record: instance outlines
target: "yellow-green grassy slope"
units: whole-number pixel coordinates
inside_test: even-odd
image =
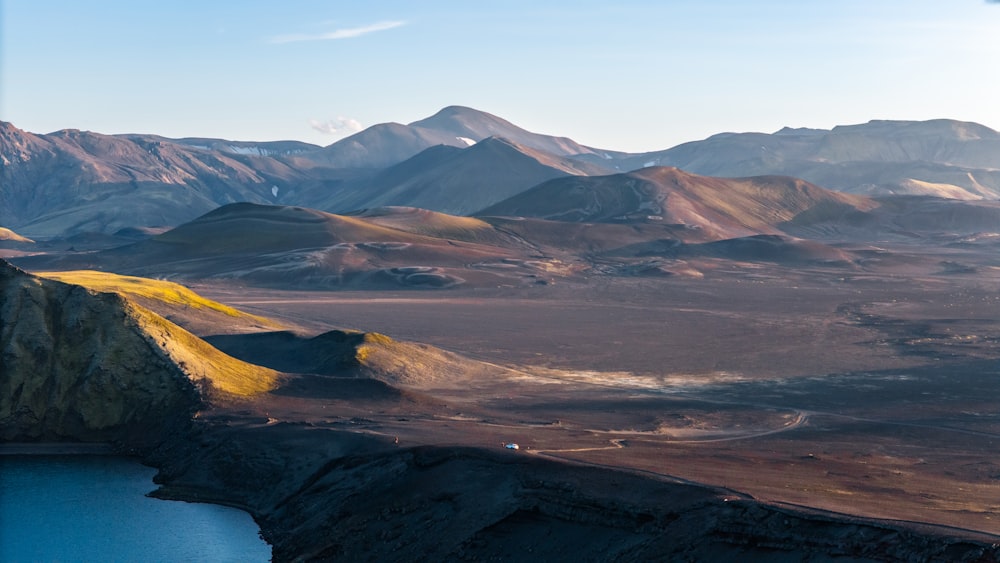
[[[150,343],[160,349],[171,361],[182,369],[193,382],[200,384],[210,399],[249,398],[274,389],[280,384],[281,374],[273,370],[238,360],[221,352],[203,340],[151,311],[135,304],[129,304],[133,318]]]
[[[247,313],[204,297],[184,286],[173,282],[90,270],[39,272],[38,276],[66,283],[83,286],[94,291],[118,293],[188,329],[198,333],[214,332],[248,332],[286,328],[281,323],[267,318]]]
[[[175,309],[179,307],[226,316],[236,323],[275,328],[279,325],[268,319],[248,314],[205,298],[185,287],[172,282],[93,271],[70,271],[66,272],[47,272],[39,276],[69,284],[82,286],[94,292],[119,294],[124,297],[131,318],[146,336],[146,340],[161,350],[195,382],[208,383],[211,389],[228,396],[247,397],[271,390],[278,385],[279,372],[241,361],[224,354],[196,336],[155,312],[156,308]]]
[[[0,348],[3,352],[0,376],[0,440],[63,440],[108,441],[163,430],[167,420],[183,420],[206,402],[250,399],[280,385],[281,373],[231,358],[183,329],[117,293],[97,292],[86,288],[33,276],[0,260]]]
[[[397,341],[378,333],[365,333],[362,341],[355,350],[355,358],[360,368],[360,375],[377,379],[394,386],[416,389],[467,389],[473,386],[498,383],[508,380],[517,373],[512,369],[474,360],[421,343]]]
[[[505,246],[511,244],[512,238],[508,235],[500,232],[492,225],[478,218],[456,216],[423,209],[408,207],[384,207],[365,211],[361,217],[373,224],[409,233],[442,239]]]

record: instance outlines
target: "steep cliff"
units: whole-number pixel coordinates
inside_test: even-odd
[[[99,293],[74,285],[41,279],[0,261],[0,440],[82,440],[86,441],[155,439],[154,435],[188,419],[206,401],[252,396],[275,387],[279,378],[277,372],[235,360],[161,317],[114,293]]]

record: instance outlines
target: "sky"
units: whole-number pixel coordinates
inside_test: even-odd
[[[878,119],[922,120],[947,117],[1000,128],[1000,3],[983,0],[843,0],[828,2],[793,0],[528,1],[478,2],[461,1],[215,0],[0,0],[0,119],[37,134],[71,127],[103,133],[149,133],[172,137],[212,137],[251,141],[296,139],[324,146],[375,123],[416,121],[454,104],[489,112],[534,132],[565,136],[589,146],[632,152],[658,150],[726,131],[775,131],[785,126],[823,128]]]

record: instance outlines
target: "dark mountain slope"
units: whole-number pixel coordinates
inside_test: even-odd
[[[334,192],[321,208],[344,211],[389,205],[418,207],[446,213],[462,215],[470,213],[514,195],[549,179],[570,175],[603,174],[605,170],[596,166],[572,160],[527,147],[496,137],[489,137],[465,149],[443,145],[432,147],[403,162],[390,167],[371,178],[356,183],[351,188]]]
[[[397,123],[384,123],[375,125],[339,141],[325,148],[309,154],[308,158],[335,168],[382,168],[393,165],[413,156],[426,149],[436,145],[469,146],[451,134],[427,129],[411,127]]]

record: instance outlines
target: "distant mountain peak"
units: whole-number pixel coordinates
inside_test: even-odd
[[[330,145],[314,156],[329,165],[344,167],[367,168],[382,168],[399,163],[434,145],[446,145],[462,148],[469,147],[489,137],[502,137],[519,146],[543,151],[561,157],[592,156],[598,154],[594,149],[581,145],[568,138],[534,133],[492,114],[464,106],[451,105],[443,108],[431,116],[405,125],[384,123],[375,125]],[[603,155],[608,155],[607,151],[599,151]]]
[[[497,117],[487,112],[470,107],[459,105],[449,105],[439,110],[438,112],[431,116],[431,118],[440,116],[457,115],[484,115],[492,117]]]
[[[69,137],[78,136],[82,134],[93,134],[89,131],[86,131],[75,128],[65,128],[53,132],[48,135],[57,136]]]
[[[517,143],[508,139],[505,137],[496,135],[492,135],[477,142],[477,145],[490,146],[488,145],[514,147],[512,148],[522,149],[523,147]]]
[[[871,120],[864,124],[846,125],[837,126],[832,129],[831,133],[858,132],[885,135],[923,135],[964,140],[1000,139],[1000,133],[986,126],[973,122],[969,122],[951,119],[940,118],[929,120],[918,121],[912,120]]]
[[[774,135],[799,135],[797,136],[812,135],[817,136],[829,133],[829,130],[816,128],[800,127],[795,128],[786,126],[775,132]]]
[[[518,135],[529,134],[527,131],[503,119],[489,113],[462,106],[447,106],[430,117],[408,124],[412,127],[417,127],[446,132],[459,137],[466,137],[478,140],[495,134]]]

